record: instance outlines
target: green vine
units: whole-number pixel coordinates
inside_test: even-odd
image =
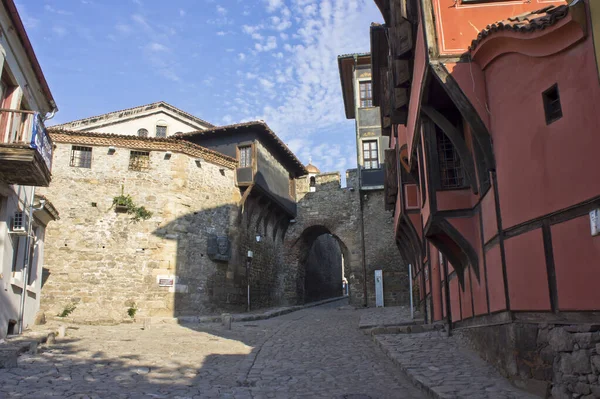
[[[122,185],[121,195],[117,196],[113,198],[113,206],[120,206],[126,208],[126,213],[132,215],[132,220],[136,222],[142,220],[146,220],[152,217],[153,213],[149,211],[143,206],[136,206],[131,196],[123,194],[123,187]]]

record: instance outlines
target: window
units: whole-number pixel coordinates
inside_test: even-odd
[[[142,128],[137,131],[137,132],[138,137],[148,137],[149,132],[148,131],[147,129],[143,128]]]
[[[32,233],[33,237],[30,241],[30,248],[28,263],[29,261],[29,268],[28,272],[27,285],[32,285],[36,278],[37,270],[37,249],[38,247],[36,243],[37,239],[36,240],[37,234],[37,228],[32,225]]]
[[[370,140],[362,142],[363,156],[363,163],[365,169],[379,169],[378,153],[378,149],[377,140]]]
[[[159,138],[163,138],[167,137],[167,126],[161,125],[157,125],[156,128],[156,137]]]
[[[546,122],[548,125],[562,118],[563,114],[561,104],[557,83],[542,93]]]
[[[252,165],[252,148],[249,144],[248,146],[244,146],[238,147],[239,151],[239,167],[242,168],[251,167]]]
[[[310,185],[311,189],[312,187],[316,187],[316,180],[315,176],[311,176],[310,179]]]
[[[130,153],[129,170],[138,171],[143,171],[148,169],[150,164],[150,153],[141,151],[131,151]]]
[[[444,133],[438,130],[437,133],[437,138],[438,154],[440,174],[441,186],[442,189],[451,189],[464,187],[465,183],[463,168],[459,157],[452,143]]]
[[[19,267],[18,260],[19,262],[19,250],[22,238],[23,237],[16,236],[16,235],[11,237],[12,243],[13,252],[12,263],[12,272],[14,273],[18,271]]]
[[[366,82],[361,82],[359,83],[360,91],[360,106],[361,108],[372,107],[373,105],[372,86],[371,81],[364,81]]]
[[[91,168],[92,154],[92,148],[90,147],[76,146],[72,146],[70,164],[71,167],[86,168]]]

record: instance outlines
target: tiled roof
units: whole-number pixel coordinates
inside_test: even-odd
[[[262,132],[269,137],[288,159],[293,163],[300,175],[304,175],[308,173],[304,165],[288,147],[285,143],[282,142],[279,138],[269,127],[264,121],[252,121],[225,126],[217,127],[210,129],[187,133],[179,134],[171,137],[185,139],[186,137],[197,136],[207,136],[245,128],[256,129],[260,132]]]
[[[481,41],[499,31],[510,31],[522,33],[530,33],[536,31],[545,29],[555,24],[569,14],[569,6],[565,5],[558,6],[548,6],[544,8],[512,17],[489,25],[478,34],[477,38],[473,40],[468,50],[474,51]]]
[[[220,153],[189,142],[187,141],[175,138],[146,138],[134,136],[101,133],[81,132],[50,128],[49,131],[51,137],[54,142],[78,144],[101,146],[110,146],[148,150],[169,151],[177,152],[198,158],[202,158],[209,162],[232,169],[237,168],[237,161],[233,158],[224,155]]]
[[[120,110],[107,113],[100,115],[84,118],[53,126],[53,128],[64,128],[66,129],[76,127],[80,127],[84,128],[86,124],[89,124],[104,120],[107,121],[112,117],[119,117],[123,114],[131,113],[137,111],[142,112],[148,110],[156,109],[160,107],[163,107],[170,110],[199,124],[205,125],[210,128],[215,126],[208,122],[194,116],[186,112],[163,101],[153,103]]]

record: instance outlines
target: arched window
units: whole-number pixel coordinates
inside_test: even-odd
[[[316,180],[314,176],[311,176],[310,179],[310,187],[316,187]]]
[[[139,137],[148,137],[148,130],[146,129],[142,128],[137,131],[138,138]]]

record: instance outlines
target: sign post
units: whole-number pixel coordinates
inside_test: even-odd
[[[376,307],[384,307],[383,285],[383,279],[382,270],[376,270],[375,273],[375,281],[376,303]]]

